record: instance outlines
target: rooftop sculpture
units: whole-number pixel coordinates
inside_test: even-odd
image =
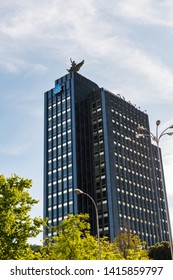
[[[84,60],[83,59],[80,63],[76,64],[77,63],[70,58],[71,64],[71,68],[66,70],[69,72],[78,72],[82,65],[84,64]]]

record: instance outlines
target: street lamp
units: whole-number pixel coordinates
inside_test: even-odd
[[[152,140],[156,142],[157,147],[157,151],[160,164],[161,179],[163,184],[163,191],[165,203],[166,211],[166,215],[168,223],[169,241],[170,244],[171,258],[173,261],[173,255],[172,240],[172,236],[171,225],[170,220],[168,203],[167,199],[165,183],[164,182],[163,167],[162,163],[160,150],[159,143],[161,138],[165,135],[173,136],[173,132],[171,132],[168,130],[173,128],[173,125],[170,126],[165,129],[159,134],[159,126],[161,122],[162,121],[158,120],[156,122],[156,133],[155,135],[152,133],[146,128],[142,126],[138,125],[137,130],[141,133],[137,133],[135,137],[139,138],[147,136],[151,137]]]
[[[90,198],[94,205],[95,209],[96,217],[97,229],[98,245],[98,259],[101,260],[101,255],[100,240],[100,236],[99,227],[99,223],[98,210],[95,202],[93,198],[88,194],[77,188],[78,189],[74,189],[74,193],[76,193],[78,195],[82,194],[85,195]]]

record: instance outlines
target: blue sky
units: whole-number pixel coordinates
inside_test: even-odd
[[[20,176],[33,179],[32,197],[41,200],[32,212],[32,216],[42,216],[43,170],[43,93],[54,86],[54,81],[67,73],[66,69],[70,67],[70,58],[78,62],[85,58],[85,65],[80,69],[80,74],[96,82],[100,87],[104,87],[115,93],[119,93],[142,110],[146,110],[149,116],[151,131],[155,133],[155,123],[157,119],[161,119],[160,131],[173,123],[173,0],[111,0],[107,1],[96,0],[0,0],[1,7],[0,16],[0,36],[1,40],[0,51],[0,172],[6,176],[16,173]],[[164,136],[160,142],[162,149],[163,159],[172,227],[173,225],[173,189],[172,185],[173,155],[173,138]],[[39,236],[34,242],[38,243],[43,236]]]

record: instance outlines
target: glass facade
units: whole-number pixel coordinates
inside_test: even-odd
[[[114,153],[116,181],[116,187],[118,207],[119,225],[121,230],[124,228],[139,236],[143,240],[144,240],[149,244],[155,244],[159,238],[158,231],[158,219],[156,203],[156,194],[154,191],[154,181],[153,183],[154,170],[151,156],[152,148],[149,137],[142,140],[136,137],[136,129],[139,123],[140,124],[148,129],[148,116],[127,102],[116,97],[112,96],[111,99],[111,118],[113,131]]]
[[[112,240],[111,231],[115,235],[122,230],[126,230],[138,235],[141,239],[146,241],[147,245],[151,245],[161,241],[169,239],[165,208],[165,202],[163,196],[163,186],[164,182],[161,182],[161,177],[160,170],[161,166],[158,159],[157,148],[151,144],[151,139],[147,137],[141,139],[136,137],[137,127],[139,124],[149,130],[149,123],[147,114],[141,111],[124,99],[103,89],[101,93],[102,99],[102,117],[106,120],[103,129],[106,130],[104,134],[107,142],[108,149],[104,145],[105,155],[105,166],[110,166],[106,170],[106,177],[111,179],[106,182],[108,209],[108,213],[111,213],[110,209],[112,208],[112,217],[109,221],[109,235]],[[114,226],[112,222],[116,221]]]
[[[67,76],[65,80],[60,80],[56,81],[56,84],[61,84],[61,89],[59,93],[54,93],[54,88],[45,94],[46,113],[45,111],[45,146],[48,148],[45,150],[44,167],[45,177],[44,202],[46,206],[44,210],[45,211],[44,215],[48,217],[48,226],[56,226],[60,222],[67,217],[68,213],[73,213],[73,191],[72,187],[73,183],[73,174],[72,170],[73,166],[72,155],[72,128],[71,105],[71,96],[70,81]],[[46,234],[51,237],[52,233],[51,230]]]
[[[72,190],[79,188],[93,197],[97,205],[99,217],[99,228],[101,236],[107,235],[111,241],[123,228],[137,235],[149,245],[168,239],[168,233],[163,194],[163,183],[160,174],[160,164],[158,159],[156,147],[151,144],[151,139],[146,137],[141,139],[136,138],[136,131],[139,124],[149,129],[149,123],[147,114],[141,111],[123,98],[97,86],[96,84],[77,73],[73,72],[55,81],[55,88],[45,93],[44,155],[44,217],[48,217],[49,230],[45,230],[44,234],[50,236],[54,234],[50,227],[58,225],[70,213],[90,213],[91,233],[95,235],[97,231],[96,227],[95,210],[87,195],[76,196]]]
[[[97,99],[92,101],[91,115],[92,131],[93,154],[94,155],[93,160],[94,180],[96,195],[96,199],[98,210],[99,219],[100,231],[101,235],[109,235],[108,211],[107,191],[106,188],[106,180],[105,159],[104,136],[103,118],[102,114],[101,101],[101,97],[97,97]]]

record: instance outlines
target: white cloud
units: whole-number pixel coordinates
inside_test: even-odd
[[[115,7],[115,13],[121,16],[126,19],[129,19],[135,22],[137,21],[138,22],[142,24],[148,24],[152,25],[169,27],[173,28],[173,2],[170,0],[158,1],[160,0],[145,0],[141,1],[135,0],[124,0],[122,1],[117,1],[117,3]]]
[[[172,99],[173,82],[173,71],[162,62],[161,62],[159,58],[155,57],[154,58],[150,56],[150,55],[139,49],[134,47],[129,47],[121,45],[121,62],[126,69],[126,67],[134,71],[137,75],[142,76],[149,83],[150,83],[153,88],[157,89],[157,94],[164,99]],[[151,96],[151,98],[155,98],[157,96]]]
[[[148,99],[148,96],[146,96],[146,87],[148,87],[147,91],[153,89],[150,93],[150,100],[155,99],[159,94],[159,97],[165,100],[173,100],[173,94],[172,96],[173,86],[173,70],[161,61],[159,57],[151,55],[144,50],[139,48],[135,43],[128,39],[120,39],[116,37],[109,40],[101,40],[94,44],[93,46],[91,42],[91,50],[95,46],[93,53],[97,57],[105,58],[103,57],[106,56],[107,64],[110,64],[110,68],[115,69],[115,74],[118,68],[125,70],[121,77],[125,76],[125,83],[120,87],[127,92],[131,91],[131,94],[134,90],[134,93],[138,91],[137,96],[141,99]]]
[[[5,57],[4,59],[1,57],[0,65],[8,72],[13,73],[17,73],[19,68],[21,69],[22,67],[23,69],[24,63],[25,62],[19,59],[11,58],[9,59]]]
[[[16,58],[11,56],[6,57],[8,56],[3,57],[3,55],[1,55],[0,66],[1,67],[6,71],[13,74],[18,73],[22,71],[28,71],[28,73],[29,75],[29,72],[34,73],[39,73],[37,74],[44,73],[48,70],[47,69],[46,66],[42,64],[31,62],[33,63],[31,63],[25,59],[20,59],[20,57]]]
[[[75,48],[75,45],[85,44],[87,40],[88,35],[91,32],[90,17],[94,16],[94,8],[91,4],[91,1],[62,1],[58,0],[50,1],[31,1],[33,0],[25,2],[21,1],[16,1],[16,6],[13,5],[13,9],[9,10],[8,16],[4,15],[1,19],[0,35],[3,39],[3,44],[0,48],[0,56],[1,66],[10,72],[16,73],[20,69],[28,71],[31,65],[34,71],[39,70],[44,71],[46,70],[46,66],[36,62],[41,58],[44,59],[52,56],[63,57],[63,53],[66,57],[66,52],[69,53],[69,49]],[[31,57],[32,53],[39,53],[34,62],[33,57]],[[4,5],[9,6],[10,1],[7,1]],[[32,58],[32,64],[27,60]]]
[[[1,26],[1,32],[8,35],[12,38],[21,38],[31,36],[32,38],[37,35],[39,39],[42,35],[46,35],[49,38],[56,38],[59,33],[61,38],[68,32],[74,31],[82,33],[82,27],[90,21],[89,15],[91,18],[94,14],[94,8],[91,3],[93,1],[87,1],[81,0],[80,2],[75,0],[73,1],[68,0],[64,1],[59,0],[49,1],[32,1],[20,2],[20,5],[16,8],[14,13],[12,13],[11,17],[6,17],[2,19],[3,23]]]
[[[150,92],[150,98],[155,99],[158,93],[162,99],[173,100],[172,90],[173,70],[155,54],[149,52],[127,33],[129,27],[123,28],[118,20],[118,15],[128,18],[137,18],[142,19],[147,22],[158,19],[164,19],[164,10],[166,11],[173,6],[170,1],[152,1],[147,0],[145,1],[129,0],[119,1],[110,1],[108,6],[101,0],[96,4],[95,1],[69,1],[52,0],[50,1],[35,1],[31,0],[26,2],[20,1],[15,1],[16,8],[11,0],[6,2],[8,6],[12,5],[11,14],[5,16],[1,19],[2,23],[0,31],[3,35],[6,41],[0,54],[1,66],[10,72],[14,73],[20,71],[24,71],[28,73],[43,73],[47,71],[47,67],[45,63],[45,58],[54,59],[59,61],[65,57],[73,55],[75,59],[88,57],[88,61],[97,61],[98,67],[101,62],[105,65],[109,65],[109,69],[122,70],[122,80],[124,77],[126,81],[121,88],[136,93],[139,87],[141,88],[139,98],[146,99],[145,88]],[[32,53],[38,53],[37,57],[30,57]],[[104,17],[104,7],[107,11]]]

